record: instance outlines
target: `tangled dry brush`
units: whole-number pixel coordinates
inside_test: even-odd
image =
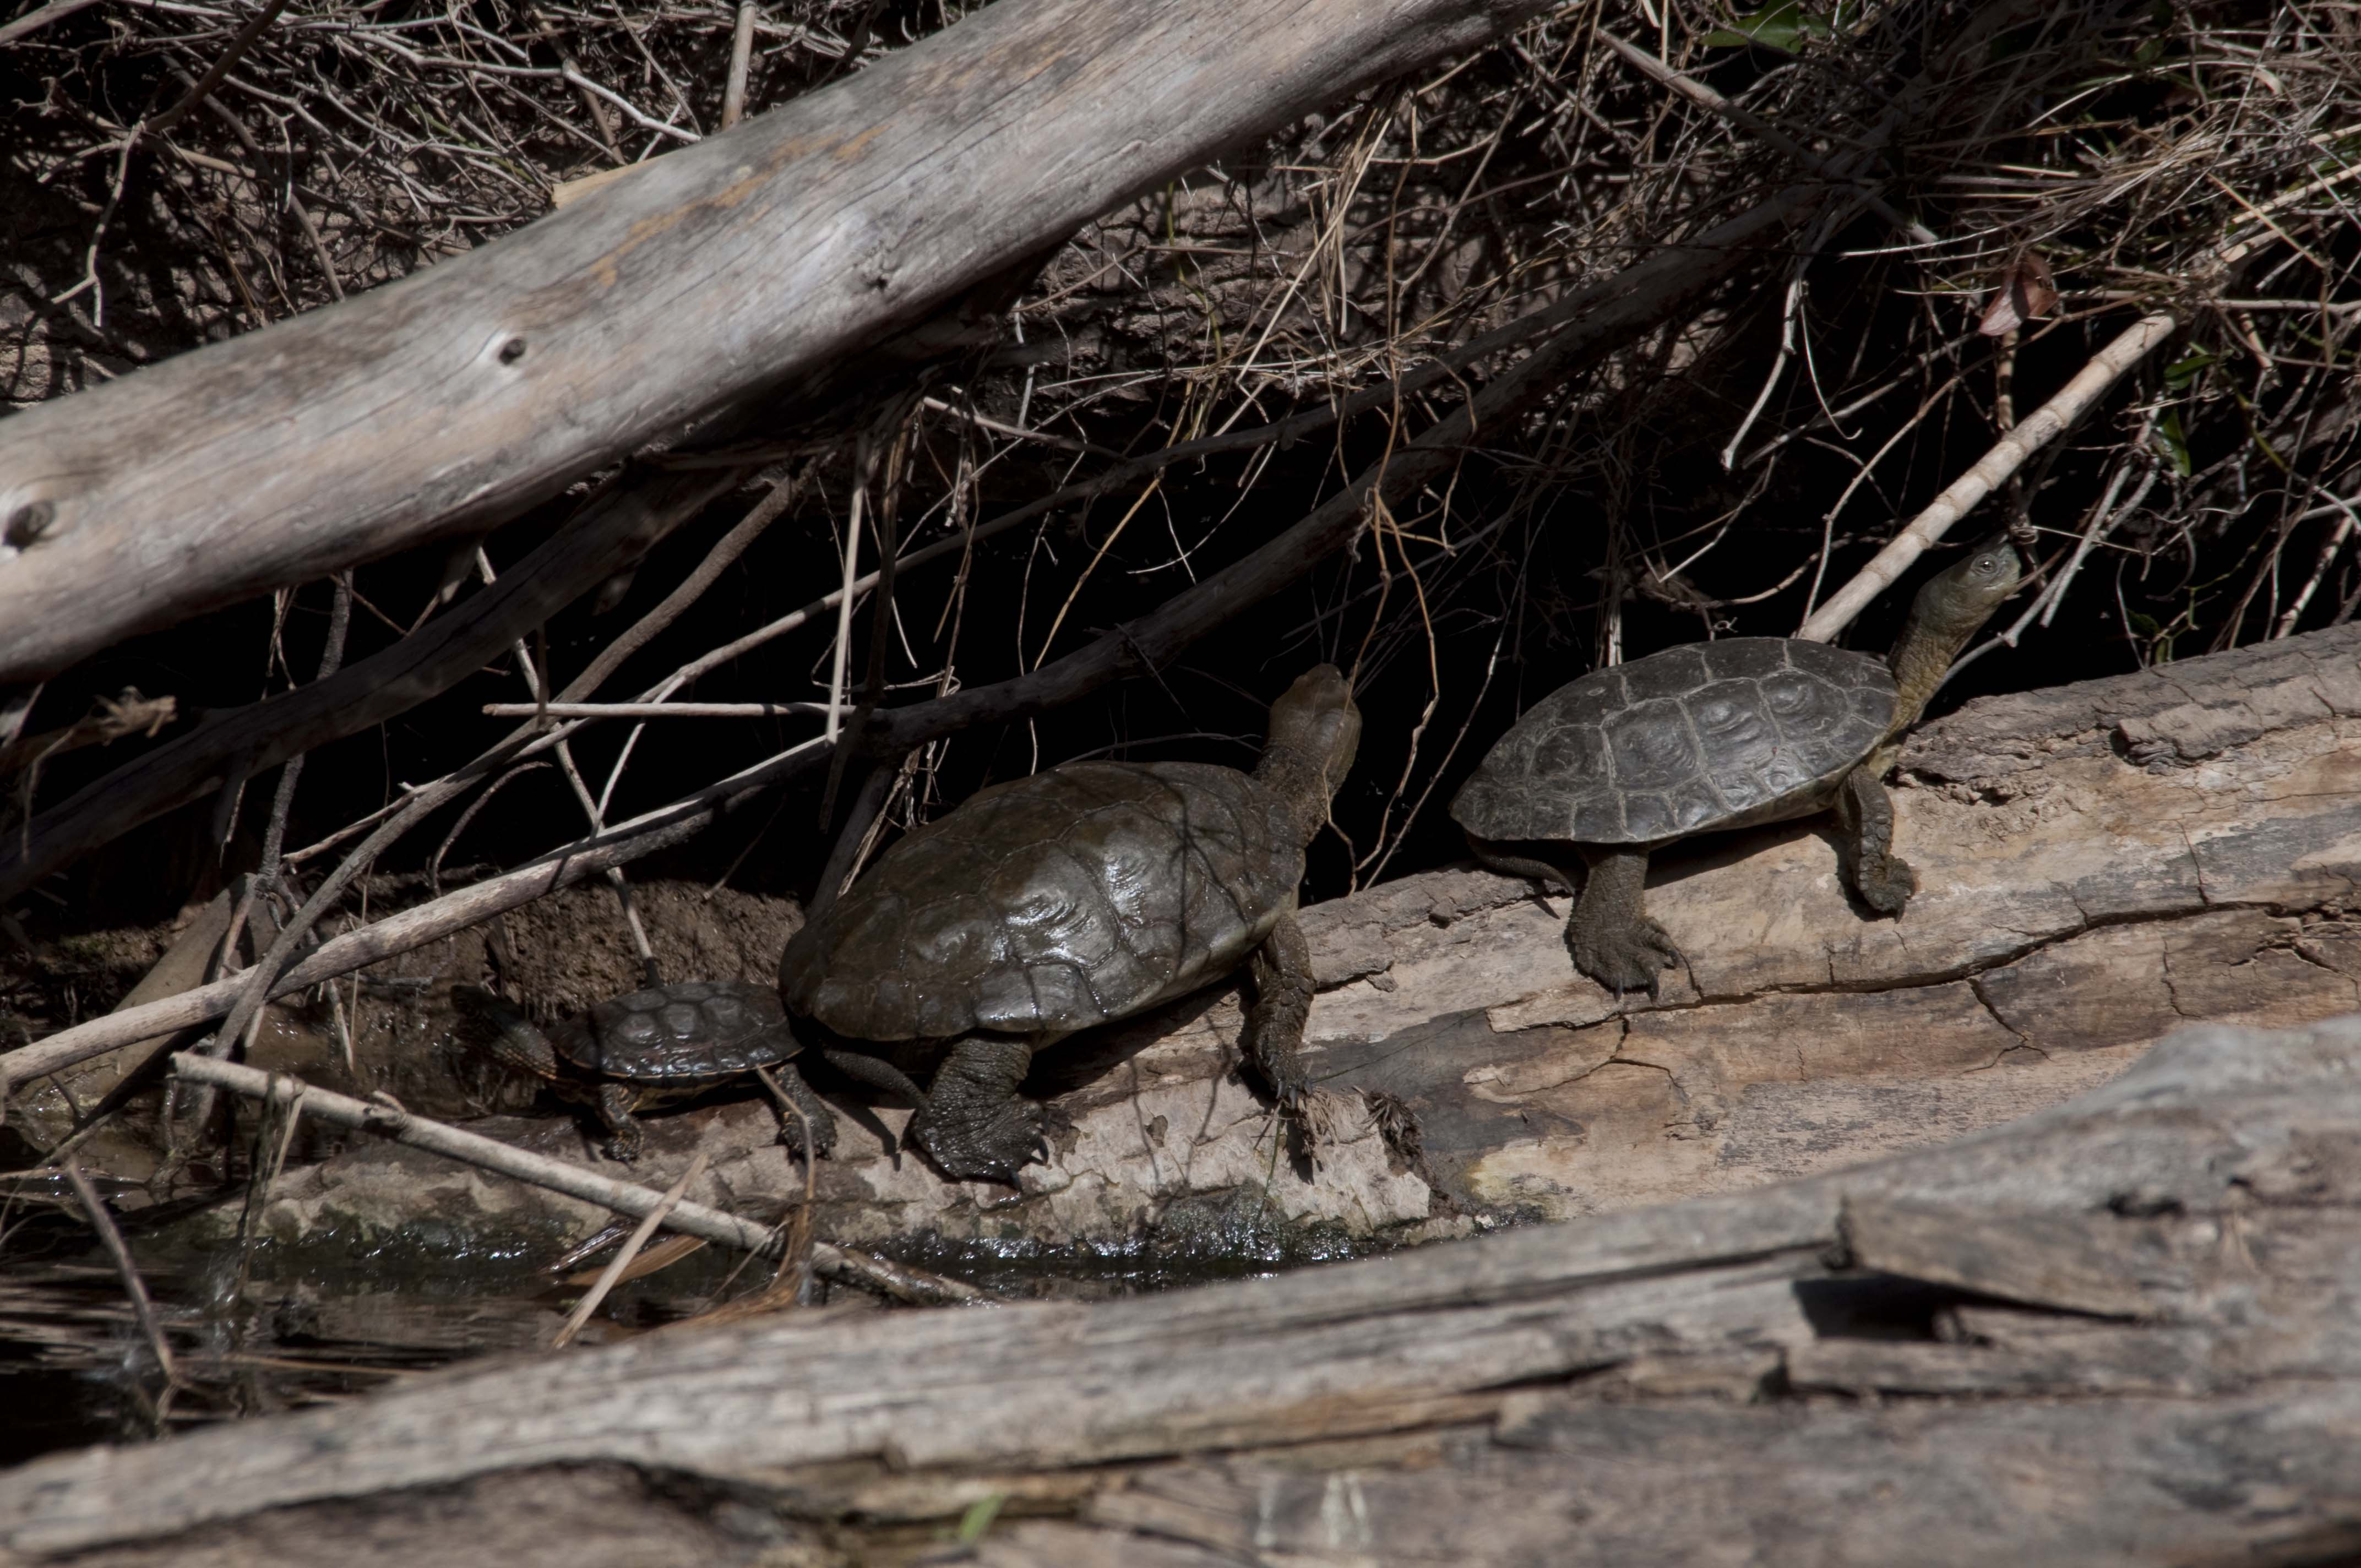
[[[1320,656],[1354,666],[1377,723],[1320,874],[1330,890],[1450,850],[1437,804],[1514,708],[1587,664],[1711,632],[1794,632],[1876,550],[2141,320],[2169,324],[2105,376],[2068,434],[1996,469],[1993,495],[1954,535],[2007,522],[2038,541],[2044,584],[1997,641],[2043,649],[2040,660],[1974,655],[1972,690],[2108,672],[2345,620],[2361,602],[2354,346],[2361,145],[2361,8],[2341,1],[1798,5],[1739,15],[1685,0],[1576,0],[1486,53],[1371,93],[1105,215],[1026,278],[993,341],[770,431],[761,475],[609,590],[632,624],[700,571],[697,615],[675,604],[602,696],[896,703],[1022,676],[1241,556],[1509,373],[1561,299],[1801,187],[1826,197],[1774,246],[1478,431],[1478,455],[1370,512],[1366,530],[1257,610],[1251,635],[1207,640],[1159,676],[1071,708],[1012,707],[1007,729],[930,740],[884,773],[895,821],[1036,762],[1126,745],[1226,751],[1283,674]],[[2,24],[0,370],[16,404],[45,400],[396,278],[533,220],[585,177],[662,153],[832,81],[960,17],[950,0],[781,0],[775,4],[59,0]],[[620,721],[584,727],[535,774],[485,768],[469,785],[520,781],[477,825],[473,859],[513,864],[764,759],[820,722],[791,714],[662,748]],[[587,609],[413,714],[356,775],[306,784],[280,897],[290,908],[401,785],[456,773],[498,733],[482,705],[546,696],[618,641]],[[346,591],[318,584],[177,635],[236,647],[236,680],[183,707],[245,701],[313,677],[324,641],[358,655],[407,635],[471,568],[496,572],[563,521],[541,517],[459,556],[363,567]],[[52,736],[131,677],[152,696],[199,661],[169,638],[56,683],[32,729]],[[857,515],[903,554],[887,617],[822,609]],[[147,742],[118,740],[11,786],[20,828]],[[289,836],[285,798],[207,830]],[[472,796],[393,858],[451,850]]]

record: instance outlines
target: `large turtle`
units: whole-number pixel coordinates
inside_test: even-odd
[[[762,984],[732,981],[691,981],[651,987],[601,1002],[544,1032],[517,1007],[487,990],[464,984],[451,988],[454,1008],[476,1025],[466,1041],[498,1063],[546,1081],[558,1094],[590,1107],[609,1134],[609,1154],[622,1162],[635,1161],[643,1139],[634,1112],[698,1093],[768,1067],[804,1118],[780,1109],[781,1140],[803,1153],[803,1120],[809,1122],[813,1155],[825,1155],[833,1146],[837,1131],[833,1113],[807,1085],[790,1059],[800,1050],[775,991]],[[917,1097],[916,1087],[889,1064],[865,1055],[846,1062],[858,1076]]]
[[[1484,864],[1574,890],[1564,865],[1571,849],[1588,867],[1565,937],[1576,968],[1613,990],[1657,990],[1658,971],[1683,962],[1678,946],[1644,910],[1642,891],[1650,850],[1691,834],[1789,819],[1835,806],[1844,838],[1843,873],[1865,904],[1879,913],[1899,915],[1917,884],[1910,866],[1891,853],[1893,808],[1882,777],[1961,646],[2018,584],[2022,563],[2004,534],[1980,545],[1920,589],[1888,661],[1799,640],[1741,638],[1680,646],[1576,679],[1534,706],[1496,743],[1450,807]]]
[[[1301,676],[1272,707],[1268,743],[1254,773],[1198,762],[1071,762],[984,790],[893,846],[869,872],[792,938],[781,960],[781,990],[791,1014],[848,1041],[950,1041],[909,1135],[949,1177],[1014,1181],[1024,1164],[1042,1156],[1043,1109],[1016,1096],[1034,1051],[1076,1031],[1137,1014],[1250,964],[1256,993],[1244,1047],[1284,1110],[1300,1109],[1307,1086],[1297,1053],[1313,992],[1307,945],[1293,917],[1305,855],[1356,753],[1361,719],[1342,674],[1324,664]]]

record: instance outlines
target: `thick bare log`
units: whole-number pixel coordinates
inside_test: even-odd
[[[2105,1089],[1951,1146],[1753,1192],[1518,1232],[1266,1280],[1099,1305],[1043,1304],[971,1313],[740,1325],[457,1373],[345,1407],[214,1429],[172,1442],[54,1456],[0,1477],[0,1543],[18,1560],[103,1564],[271,1560],[374,1518],[400,1517],[410,1553],[499,1538],[511,1563],[619,1562],[573,1527],[502,1530],[524,1475],[591,1517],[618,1508],[638,1550],[653,1531],[707,1530],[708,1561],[743,1563],[793,1541],[811,1563],[875,1561],[878,1540],[996,1494],[1070,1519],[995,1529],[980,1560],[1005,1564],[1328,1562],[1666,1563],[1737,1550],[1751,1560],[1884,1563],[1905,1538],[1914,1562],[1986,1563],[1996,1549],[2034,1563],[2319,1561],[2361,1544],[2361,1344],[2348,1330],[2361,1276],[2361,1018],[2285,1034],[2216,1027],[2182,1032]],[[1871,1409],[1829,1387],[1919,1396]],[[2092,1319],[2091,1306],[2136,1307],[2137,1316]],[[618,1495],[632,1470],[664,1483]]]
[[[460,529],[499,520],[639,444],[918,320],[943,300],[1055,242],[1127,195],[1367,84],[1489,39],[1542,6],[1540,0],[1307,0],[1244,8],[1202,0],[1137,10],[1080,0],[1023,0],[990,7],[845,81],[662,159],[514,235],[390,287],[19,414],[0,440],[0,683],[38,678],[125,635]]]
[[[1657,867],[1650,907],[1687,946],[1698,986],[1619,1003],[1573,970],[1562,938],[1565,905],[1485,872],[1446,871],[1400,880],[1303,912],[1321,991],[1310,1019],[1306,1059],[1337,1115],[1316,1169],[1286,1146],[1268,1107],[1231,1074],[1240,1019],[1235,993],[1217,992],[1041,1058],[1031,1091],[1049,1097],[1068,1124],[1023,1189],[949,1185],[891,1143],[906,1112],[881,1106],[819,1166],[818,1234],[857,1246],[932,1233],[955,1242],[1132,1245],[1241,1205],[1262,1218],[1392,1239],[1463,1234],[1506,1218],[1563,1219],[1742,1189],[1987,1128],[2103,1082],[2163,1035],[2192,1020],[2291,1026],[2361,1008],[2361,927],[2349,916],[2361,872],[2361,629],[2347,628],[2123,677],[1975,703],[1920,731],[1904,755],[1898,843],[1926,884],[1901,921],[1863,919],[1840,889],[1833,847],[1808,824],[1697,844]],[[398,1233],[423,1217],[500,1212],[505,1223],[587,1234],[602,1214],[461,1171],[363,1148],[281,1179],[264,1219],[276,1237]],[[800,1199],[803,1173],[777,1146],[768,1109],[750,1100],[653,1119],[639,1179],[662,1185],[702,1150],[713,1167],[699,1200],[757,1212]],[[566,977],[553,1006],[585,1006],[578,921],[511,922],[505,964]],[[767,978],[776,951],[716,943],[668,957],[671,970]],[[548,1117],[500,1130],[548,1157],[594,1163],[581,1127]],[[98,1083],[22,1089],[25,1114],[56,1126]],[[418,983],[474,976],[471,948],[402,960]],[[693,927],[701,905],[686,893],[658,924]],[[604,984],[635,984],[631,956],[618,948]]]

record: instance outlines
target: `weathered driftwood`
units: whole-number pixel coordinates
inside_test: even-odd
[[[1307,1058],[1339,1116],[1316,1170],[1284,1144],[1267,1107],[1230,1073],[1240,1021],[1234,992],[1208,992],[1139,1024],[1044,1055],[1035,1082],[1070,1123],[1024,1189],[947,1185],[921,1162],[887,1153],[902,1109],[851,1119],[818,1175],[818,1234],[857,1246],[927,1231],[995,1242],[1129,1241],[1232,1201],[1358,1234],[1455,1234],[1503,1217],[1559,1219],[1759,1185],[1975,1131],[2064,1099],[2112,1076],[2163,1034],[2195,1020],[2288,1026],[2361,1008],[2361,928],[2349,916],[2361,874],[2361,628],[2347,628],[2134,675],[1974,703],[1920,732],[1903,758],[1900,843],[1927,885],[1901,921],[1863,919],[1840,890],[1833,846],[1810,824],[1695,846],[1661,861],[1650,902],[1689,950],[1698,987],[1618,1002],[1573,971],[1562,941],[1563,900],[1544,907],[1524,884],[1467,870],[1414,876],[1304,912],[1323,990],[1311,1016]],[[604,1215],[401,1151],[365,1147],[282,1178],[265,1220],[275,1235],[397,1230],[425,1215],[500,1214],[503,1223],[586,1233]],[[654,1118],[638,1180],[664,1186],[702,1148],[714,1170],[696,1197],[769,1223],[804,1190],[764,1105],[750,1101]],[[509,1121],[500,1132],[555,1158],[595,1159],[571,1121]],[[699,949],[743,979],[766,975],[774,948]],[[469,978],[467,956],[420,953],[406,972]]]
[[[701,1541],[705,1562],[895,1562],[982,1497],[1009,1499],[978,1556],[1003,1564],[1817,1562],[2317,1563],[2361,1549],[2361,1017],[2290,1032],[2185,1030],[2104,1089],[1953,1146],[1759,1190],[1433,1246],[1393,1257],[1124,1302],[738,1324],[452,1374],[342,1408],[220,1428],[168,1442],[52,1456],[0,1477],[0,1552],[93,1564],[274,1561],[399,1522],[408,1561],[464,1548],[516,1564],[645,1562],[653,1541]]]
[[[1490,38],[1542,6],[1541,0],[1313,0],[1246,7],[1202,0],[1137,9],[1082,0],[1021,0],[987,8],[844,81],[659,160],[513,236],[399,283],[19,414],[0,444],[0,683],[41,676],[132,632],[511,512],[620,453],[917,320],[943,299],[1052,244],[1125,197],[1342,95]]]

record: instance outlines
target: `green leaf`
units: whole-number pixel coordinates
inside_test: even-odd
[[[962,1545],[972,1545],[981,1540],[988,1530],[1009,1497],[1006,1492],[994,1492],[977,1498],[964,1512],[957,1530],[957,1541]]]
[[[2218,361],[2220,356],[2209,350],[2200,348],[2195,350],[2180,360],[2168,367],[2165,373],[2168,388],[2176,390],[2186,389],[2203,369]]]
[[[2162,630],[2161,624],[2145,612],[2132,611],[2128,618],[2130,629],[2136,634],[2146,637],[2154,637]]]
[[[2168,451],[2180,476],[2186,478],[2192,474],[2192,465],[2177,408],[2167,411],[2158,424],[2158,433]]]
[[[1829,36],[1832,30],[1826,19],[1804,12],[1799,0],[1775,0],[1773,4],[1754,12],[1734,16],[1730,27],[1715,29],[1707,36],[1706,44],[1714,47],[1738,48],[1757,44],[1792,54],[1800,39],[1806,35]]]

